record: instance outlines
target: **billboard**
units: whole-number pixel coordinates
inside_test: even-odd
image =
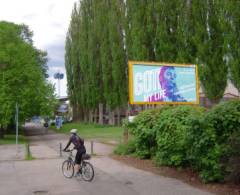
[[[129,92],[130,104],[199,104],[199,91],[198,70],[197,65],[191,64],[193,65],[179,64],[161,63],[129,61]]]

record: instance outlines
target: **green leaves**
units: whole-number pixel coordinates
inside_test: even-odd
[[[16,103],[18,103],[20,110],[20,121],[22,121],[26,118],[34,115],[49,114],[53,111],[54,105],[54,91],[52,86],[46,82],[45,78],[47,69],[46,64],[47,60],[46,57],[46,53],[35,48],[32,44],[32,34],[26,25],[18,25],[6,22],[0,22],[0,64],[2,65],[0,68],[0,126],[5,126],[13,122]]]
[[[164,106],[159,109],[144,111],[137,116],[132,123],[125,123],[125,127],[131,132],[135,146],[134,154],[141,158],[152,158],[159,165],[166,165],[180,167],[189,167],[198,172],[201,178],[205,182],[219,181],[226,180],[239,181],[239,169],[240,123],[240,101],[236,100],[222,103],[207,111],[203,108],[194,106]]]
[[[121,1],[117,0],[110,1],[104,0],[94,1],[84,0],[79,4],[75,4],[72,15],[66,42],[66,48],[65,63],[67,74],[69,94],[73,107],[86,110],[92,110],[97,109],[99,103],[104,104],[111,111],[121,106],[126,106],[127,102],[127,80],[126,71],[127,65],[126,56],[124,48],[123,36],[124,28],[123,30],[122,20],[124,15],[123,5]],[[87,112],[82,113],[86,116]]]

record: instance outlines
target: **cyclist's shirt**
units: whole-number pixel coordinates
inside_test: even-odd
[[[75,134],[71,135],[71,136],[67,145],[66,148],[68,148],[68,147],[72,142],[73,144],[75,149],[79,150],[84,149],[85,149],[84,142],[84,140],[77,135]]]

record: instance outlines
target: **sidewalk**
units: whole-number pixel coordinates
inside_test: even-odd
[[[67,144],[69,136],[60,134],[49,134],[29,137],[30,145],[30,149],[34,160],[30,161],[16,161],[14,157],[16,153],[16,146],[7,145],[0,147],[0,159],[9,159],[7,160],[0,161],[0,194],[9,195],[15,194],[22,195],[32,195],[36,194],[53,195],[77,194],[90,195],[123,195],[121,194],[131,195],[210,195],[211,193],[195,188],[179,180],[165,177],[134,168],[112,159],[108,155],[113,151],[113,146],[94,142],[94,147],[93,151],[96,156],[93,156],[90,161],[94,165],[95,176],[92,182],[85,182],[80,178],[67,179],[62,175],[61,168],[62,162],[67,155],[65,152],[63,158],[60,157],[59,148],[59,143],[62,143],[63,147]],[[91,154],[91,143],[87,141],[86,143],[87,152]],[[24,156],[24,147],[23,145],[20,151],[21,156]]]
[[[25,151],[25,145],[21,145],[23,144],[19,145],[18,144],[18,148],[16,145],[0,145],[0,162],[3,161],[9,161],[24,160],[25,158],[26,149]]]
[[[203,195],[210,195],[210,193],[197,189],[178,180],[160,176],[130,167],[105,156],[98,156],[93,158],[89,161],[93,164],[95,172],[95,179],[91,182],[85,182],[80,178],[76,178],[68,179],[64,178],[61,172],[61,165],[64,160],[59,158],[53,159],[44,158],[44,160],[40,160],[36,159],[32,161],[10,161],[0,162],[0,190],[1,188],[0,194],[9,195],[17,194],[20,195],[32,195],[36,194],[53,195],[77,194],[88,195],[120,195],[124,194],[129,195]],[[48,148],[46,152],[47,157],[53,151],[46,146],[44,148]],[[36,152],[35,155],[43,153]]]

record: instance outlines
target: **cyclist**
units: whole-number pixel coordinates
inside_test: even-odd
[[[76,175],[78,175],[80,170],[81,170],[80,167],[81,162],[82,158],[82,155],[86,153],[86,149],[84,145],[84,140],[77,135],[77,129],[74,129],[70,130],[71,135],[69,141],[64,149],[64,151],[67,151],[67,149],[70,145],[71,143],[74,145],[74,149],[78,150],[77,151],[75,158],[75,165]]]

